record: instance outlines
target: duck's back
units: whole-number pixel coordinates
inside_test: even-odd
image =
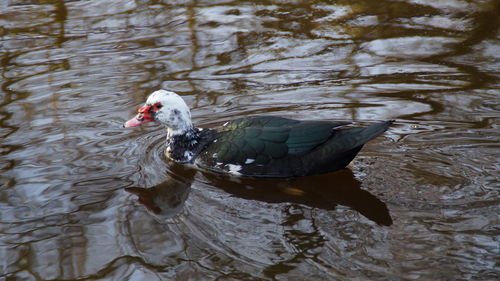
[[[391,120],[364,128],[348,128],[342,129],[336,128],[350,123],[346,122],[314,121],[302,121],[278,117],[265,116],[238,119],[229,122],[218,132],[215,138],[197,157],[196,164],[201,168],[221,173],[230,173],[258,177],[287,177],[311,175],[335,171],[344,168],[355,156],[366,142],[384,132],[389,127]]]

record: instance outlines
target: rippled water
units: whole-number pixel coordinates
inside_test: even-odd
[[[0,3],[0,48],[2,77],[0,95],[0,280],[499,280],[499,136],[500,48],[498,25],[499,5],[496,1],[426,0],[366,1],[195,1],[55,0],[45,1],[7,0]],[[152,91],[162,87],[176,91],[184,97],[192,109],[193,121],[202,127],[213,126],[240,116],[263,114],[305,119],[353,120],[360,125],[377,120],[396,119],[395,125],[383,136],[369,143],[347,170],[321,176],[284,180],[237,179],[206,174],[167,162],[163,155],[165,130],[153,124],[128,131],[120,127]]]

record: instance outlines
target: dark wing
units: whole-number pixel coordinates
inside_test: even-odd
[[[197,165],[216,171],[227,172],[240,172],[245,174],[260,175],[272,174],[276,176],[290,173],[289,169],[293,169],[294,160],[324,143],[330,138],[335,127],[350,124],[345,122],[311,121],[301,121],[278,117],[261,116],[234,120],[225,125],[214,142],[203,151],[198,158]]]
[[[302,158],[302,165],[307,168],[304,173],[310,175],[329,172],[341,169],[348,165],[361,149],[365,143],[385,132],[394,121],[390,120],[372,125],[367,127],[335,129],[327,142]]]

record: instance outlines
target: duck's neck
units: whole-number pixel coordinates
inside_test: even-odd
[[[193,132],[198,130],[195,128],[190,120],[184,120],[183,122],[179,122],[174,125],[170,126],[167,126],[167,138],[169,138],[182,135],[188,135]]]
[[[192,126],[190,128],[180,131],[179,130],[175,131],[169,128],[167,133],[166,152],[166,156],[171,159],[177,162],[184,163],[191,162],[195,156],[196,156],[201,139],[201,130]]]

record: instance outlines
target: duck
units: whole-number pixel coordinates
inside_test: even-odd
[[[143,106],[138,109],[137,115],[124,123],[125,128],[136,127],[151,122],[163,124],[166,128],[166,149],[165,154],[168,159],[177,163],[192,165],[198,169],[219,174],[265,178],[287,178],[325,174],[343,169],[354,159],[365,143],[379,136],[389,128],[394,120],[379,122],[366,127],[345,127],[352,122],[319,120],[299,120],[269,115],[241,117],[227,122],[216,128],[198,128],[193,125],[190,109],[182,97],[174,92],[162,89],[150,94]]]

